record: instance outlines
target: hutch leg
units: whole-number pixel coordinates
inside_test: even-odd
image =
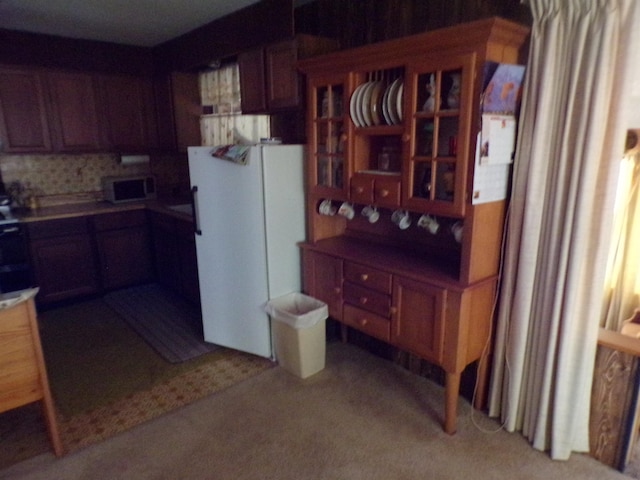
[[[60,438],[55,411],[51,397],[46,394],[42,401],[42,405],[44,416],[53,450],[56,456],[62,456],[64,452],[64,449]]]
[[[445,409],[444,430],[446,433],[451,435],[456,433],[457,423],[457,409],[461,376],[461,372],[446,372],[445,397]]]

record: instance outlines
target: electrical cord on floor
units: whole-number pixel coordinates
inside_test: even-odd
[[[478,367],[484,362],[489,362],[489,348],[494,331],[495,314],[497,310],[500,287],[504,265],[504,255],[505,251],[510,210],[510,204],[505,215],[505,223],[502,236],[500,255],[500,262],[498,272],[498,284],[496,287],[491,313],[491,319],[489,332],[482,353],[478,362]],[[496,429],[491,430],[483,428],[477,421],[474,415],[475,409],[473,406],[475,403],[479,376],[478,373],[481,369],[477,368],[476,376],[476,380],[473,391],[471,402],[472,407],[470,411],[470,419],[474,426],[483,433],[497,433],[503,429],[508,421],[506,417]],[[509,377],[510,367],[509,369],[508,355],[505,355],[505,367],[507,379]],[[486,365],[487,370],[492,366]]]

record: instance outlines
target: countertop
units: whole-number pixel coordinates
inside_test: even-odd
[[[24,223],[92,215],[144,209],[155,211],[173,216],[177,218],[190,221],[192,217],[190,214],[174,210],[170,207],[177,205],[185,205],[190,201],[171,198],[166,200],[152,200],[131,202],[115,204],[105,201],[84,202],[79,203],[40,207],[35,209],[25,209],[12,212],[18,220]]]

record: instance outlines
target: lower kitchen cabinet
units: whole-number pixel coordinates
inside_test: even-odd
[[[103,289],[114,289],[151,281],[153,277],[153,267],[150,246],[150,237],[145,210],[134,210],[130,211],[103,214],[94,216],[93,221],[97,248],[97,252]]]
[[[324,302],[328,305],[328,311],[330,316],[334,318],[340,318],[342,314],[342,285],[343,279],[342,260],[336,257],[316,252],[303,251],[304,273],[305,276],[304,281],[305,288],[316,298]]]
[[[94,257],[93,243],[87,217],[78,217],[29,223],[27,228],[29,236],[31,260],[36,282],[40,289],[37,299],[39,303],[46,303],[69,299],[83,295],[97,293],[100,289],[98,272]]]
[[[153,243],[152,248],[157,281],[180,294],[188,300],[196,304],[200,303],[200,295],[195,240],[192,223],[187,220],[180,219],[170,215],[157,212],[150,212],[150,220]]]
[[[391,247],[343,238],[333,238],[302,245],[304,268],[304,289],[306,293],[329,304],[330,316],[343,324],[343,340],[347,338],[348,326],[428,361],[443,368],[446,374],[444,428],[448,434],[456,431],[457,411],[461,374],[468,365],[480,359],[489,341],[491,315],[497,279],[493,277],[473,284],[464,284],[432,268],[420,257]],[[486,362],[479,362],[476,407],[484,397],[486,385]]]

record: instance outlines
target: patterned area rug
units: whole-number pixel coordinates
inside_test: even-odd
[[[124,318],[135,331],[140,335],[161,355],[168,361],[172,363],[183,362],[212,351],[219,347],[203,341],[201,330],[202,319],[197,309],[174,293],[157,284],[147,284],[119,290],[105,295],[104,299],[107,304]]]
[[[66,418],[58,412],[59,427],[66,454],[108,438],[172,410],[183,406],[240,382],[274,366],[272,362],[266,359],[221,347],[215,354],[215,361],[200,365],[191,371],[165,381],[147,390],[133,393],[101,407]],[[32,404],[25,407],[4,413],[0,417],[0,469],[45,452],[51,451],[40,409],[38,404]]]

